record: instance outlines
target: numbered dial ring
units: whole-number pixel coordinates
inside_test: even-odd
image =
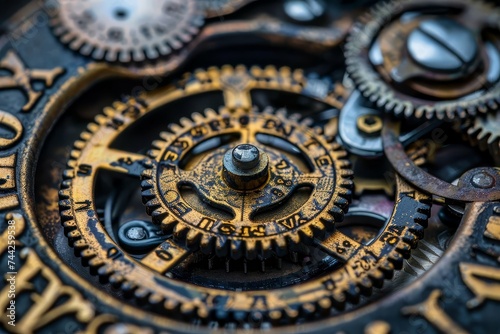
[[[193,121],[185,119],[182,126],[171,127],[171,132],[162,133],[163,140],[155,142],[151,155],[155,161],[152,168],[143,172],[143,197],[155,221],[162,224],[163,230],[174,231],[175,237],[207,253],[215,251],[217,255],[224,256],[253,258],[272,249],[283,256],[289,248],[322,235],[325,230],[332,230],[335,222],[341,220],[349,202],[352,184],[349,163],[342,158],[347,154],[337,146],[303,124],[287,119],[286,113],[224,113],[219,115],[213,111],[207,111],[207,116],[193,115]],[[227,143],[207,152],[199,153],[204,145],[211,142],[223,143],[227,139]],[[183,195],[183,189],[188,189],[197,195]],[[198,161],[192,162],[197,156],[201,156]]]
[[[60,1],[57,13],[52,22],[55,34],[66,44],[73,49],[99,60],[115,61],[124,62],[151,60],[170,54],[180,49],[194,37],[203,23],[203,13],[197,0],[186,0],[112,1],[87,0],[89,1]]]

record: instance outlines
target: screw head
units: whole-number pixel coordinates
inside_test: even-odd
[[[484,189],[492,188],[493,187],[495,182],[494,177],[487,173],[483,172],[479,172],[473,176],[471,182],[474,187]]]
[[[248,170],[254,168],[259,164],[260,158],[260,152],[258,148],[252,145],[248,144],[242,144],[235,147],[232,152],[232,156],[233,162],[236,167],[244,170]]]
[[[407,48],[412,58],[420,65],[432,70],[448,72],[448,71],[457,72],[472,64],[476,58],[479,49],[473,32],[458,22],[447,18],[438,18],[421,22],[420,26],[411,33],[407,42]]]
[[[294,20],[301,22],[308,22],[313,21],[321,17],[325,14],[326,7],[323,0],[287,0],[284,4],[284,8],[285,12],[288,16]]]

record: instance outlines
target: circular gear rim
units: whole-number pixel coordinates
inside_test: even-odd
[[[171,313],[180,314],[185,321],[195,318],[210,319],[225,322],[228,318],[238,321],[252,317],[256,319],[264,318],[275,324],[293,323],[301,316],[327,315],[333,309],[340,311],[344,309],[346,303],[357,303],[362,295],[370,295],[373,288],[382,286],[385,279],[391,278],[394,270],[402,268],[404,258],[408,257],[411,250],[422,236],[430,213],[430,197],[413,188],[396,175],[398,193],[394,210],[390,220],[376,242],[384,247],[380,249],[380,256],[375,263],[369,263],[368,268],[359,265],[372,255],[359,248],[350,253],[345,240],[335,232],[325,243],[330,248],[343,251],[348,260],[349,268],[342,268],[326,275],[296,286],[269,291],[265,290],[248,292],[226,291],[204,288],[174,281],[163,275],[159,275],[140,265],[134,265],[135,261],[127,255],[122,253],[102,227],[97,223],[95,233],[89,233],[88,215],[85,215],[85,223],[81,225],[77,224],[74,199],[72,195],[78,162],[86,146],[97,133],[125,110],[132,108],[138,110],[139,115],[134,113],[128,114],[124,120],[124,125],[145,113],[144,101],[132,99],[126,102],[115,102],[112,107],[104,108],[104,115],[98,115],[75,144],[61,185],[59,205],[62,225],[69,243],[84,266],[88,267],[91,274],[99,277],[102,283],[108,282],[115,288],[120,289],[128,296],[140,303],[148,302],[153,308]],[[263,308],[255,304],[265,301],[271,303]],[[301,88],[284,81],[286,88]],[[200,78],[206,78],[207,72],[198,71]],[[301,72],[290,72],[287,68],[286,73],[294,73],[300,77]],[[200,81],[195,80],[195,86],[200,88]],[[160,93],[149,97],[158,99]],[[204,85],[208,89],[215,89],[209,85]],[[277,88],[272,83],[268,88]],[[194,82],[186,79],[185,84]],[[192,77],[189,73],[185,79]],[[216,69],[209,70],[214,74]],[[229,308],[236,305],[240,308]],[[264,80],[263,85],[269,84]],[[161,284],[157,285],[159,279]]]
[[[346,69],[347,73],[363,96],[368,99],[378,107],[389,113],[410,118],[444,119],[445,120],[457,118],[462,119],[495,110],[500,104],[500,81],[490,90],[480,96],[465,101],[455,100],[415,106],[412,101],[394,96],[394,90],[378,73],[364,55],[368,50],[380,31],[395,17],[402,13],[413,5],[417,8],[422,8],[427,5],[431,6],[440,5],[445,6],[449,4],[459,6],[473,6],[479,11],[489,15],[494,11],[494,16],[499,18],[493,28],[500,31],[500,9],[479,0],[448,0],[442,3],[428,2],[423,2],[416,0],[394,0],[376,4],[362,17],[361,21],[355,24],[347,39],[345,47]]]
[[[92,36],[85,32],[70,18],[72,3],[67,1],[62,1],[58,0],[57,7],[50,21],[53,33],[59,38],[62,43],[66,45],[71,49],[99,61],[117,62],[126,64],[134,62],[153,61],[161,57],[166,57],[173,54],[187,45],[199,32],[204,23],[204,12],[202,7],[197,0],[186,0],[181,2],[186,4],[187,12],[175,26],[175,28],[165,36],[154,38],[146,43],[144,43],[145,38],[139,39],[142,41],[138,45],[133,41],[128,41],[125,46],[116,44],[111,46],[107,41],[100,40],[97,36]],[[134,28],[131,21],[127,29],[127,36],[133,31],[138,33],[138,28]],[[173,0],[158,0],[168,2]],[[140,5],[141,1],[136,3]]]
[[[269,249],[280,255],[285,255],[287,251],[304,242],[311,243],[314,238],[321,238],[325,231],[332,231],[335,223],[341,221],[348,208],[352,192],[352,173],[349,162],[346,158],[347,152],[343,150],[339,144],[333,142],[334,138],[325,138],[321,129],[314,130],[307,127],[308,120],[298,121],[301,115],[288,115],[282,110],[275,111],[268,109],[261,113],[253,111],[239,111],[232,113],[222,110],[219,114],[212,110],[206,110],[205,116],[196,113],[191,115],[190,119],[182,118],[179,124],[171,125],[170,132],[165,132],[160,135],[161,139],[154,142],[149,157],[156,162],[144,171],[142,175],[143,180],[141,184],[143,199],[150,215],[156,223],[161,225],[164,230],[173,231],[180,242],[185,242],[192,247],[200,247],[204,253],[209,254],[214,251],[219,256],[226,256],[230,253],[234,260],[241,257],[241,252],[245,253],[247,258],[254,259],[257,253],[265,259]],[[323,208],[310,220],[288,230],[282,229],[271,234],[267,234],[272,227],[279,225],[276,217],[276,225],[270,222],[258,224],[265,227],[266,235],[261,236],[255,235],[247,237],[243,235],[224,235],[211,229],[207,231],[197,226],[192,222],[188,222],[177,214],[165,204],[160,194],[168,190],[158,186],[160,177],[159,166],[167,150],[181,137],[194,128],[220,121],[223,125],[231,120],[235,128],[239,126],[238,120],[242,117],[248,117],[255,120],[262,119],[279,123],[284,127],[293,128],[294,133],[298,132],[315,140],[324,148],[328,157],[332,159],[334,188]],[[204,139],[185,150],[181,150],[183,154],[188,154],[190,149],[215,136]],[[305,207],[312,200],[310,199],[300,206]],[[239,131],[243,131],[246,126],[241,125]],[[279,131],[275,131],[274,135],[280,136]],[[181,152],[177,162],[182,160]],[[250,224],[239,227],[246,227],[251,228]],[[237,130],[230,129],[226,131],[233,132]],[[302,143],[291,143],[296,146]],[[314,197],[314,191],[309,198]]]

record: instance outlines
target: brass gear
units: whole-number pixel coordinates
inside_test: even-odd
[[[119,2],[107,0],[89,0],[76,2],[66,1],[59,1],[57,11],[51,22],[55,33],[63,43],[68,44],[70,48],[94,59],[125,63],[157,59],[162,56],[166,56],[180,49],[197,34],[204,21],[202,8],[198,0],[161,0],[139,1],[128,0]]]
[[[325,241],[314,243],[320,250],[342,261],[341,267],[302,283],[278,289],[249,291],[235,291],[205,287],[172,279],[167,275],[170,269],[182,262],[191,251],[167,236],[166,240],[145,257],[138,260],[126,252],[110,235],[100,220],[94,197],[97,175],[103,169],[138,178],[142,171],[152,167],[152,161],[145,155],[120,150],[112,145],[125,130],[137,125],[152,112],[164,105],[177,100],[212,90],[225,90],[221,77],[232,78],[246,78],[244,87],[281,90],[300,93],[307,82],[300,71],[292,71],[286,68],[280,70],[270,67],[265,70],[257,68],[248,71],[242,67],[226,67],[220,71],[216,68],[187,75],[178,85],[159,89],[138,97],[115,103],[95,119],[81,135],[81,139],[75,142],[61,188],[59,205],[62,223],[69,242],[84,265],[90,267],[90,273],[122,291],[124,296],[136,299],[151,309],[178,319],[225,322],[259,319],[278,325],[296,322],[302,316],[316,316],[331,314],[332,310],[343,310],[346,304],[358,303],[361,295],[369,295],[374,287],[382,286],[384,279],[392,277],[394,270],[401,269],[403,263],[422,236],[430,212],[429,197],[414,189],[397,176],[397,194],[393,214],[383,229],[369,245],[365,245],[335,230]],[[239,101],[248,101],[242,91],[225,92],[226,99],[233,107],[226,106],[221,113],[229,115],[245,114],[245,110],[236,110],[243,106]],[[262,79],[275,72],[281,73],[276,81]],[[333,94],[322,94],[324,101],[332,98]],[[250,77],[249,72],[256,74]]]
[[[180,125],[170,126],[170,132],[161,133],[162,140],[155,141],[149,156],[156,162],[143,172],[143,198],[155,222],[159,223],[166,232],[174,231],[174,237],[195,249],[201,248],[204,253],[230,257],[237,259],[243,256],[252,260],[257,255],[268,257],[271,250],[282,256],[302,242],[325,236],[325,231],[332,231],[335,223],[341,221],[350,201],[352,184],[349,163],[345,158],[347,154],[339,145],[323,137],[321,130],[314,131],[303,122],[294,121],[300,117],[289,116],[282,110],[275,113],[271,110],[261,113],[254,112],[218,113],[208,109],[205,116],[193,113],[192,120],[183,117]],[[251,169],[231,167],[232,162],[226,160],[226,152],[237,149],[243,145],[259,148],[266,161],[262,169],[263,181],[248,188],[240,187],[258,181],[260,170],[254,175]],[[204,155],[190,171],[183,168],[194,149],[204,143],[225,137],[234,137],[234,141]],[[189,186],[195,190],[204,206],[196,208],[178,192],[183,187]],[[285,141],[300,153],[293,160],[268,141]],[[313,187],[308,200],[297,205],[294,194],[302,187]],[[303,159],[311,172],[304,172],[296,160]],[[235,185],[225,173],[232,173],[241,184]],[[260,219],[256,216],[272,210],[279,212]],[[223,218],[216,210],[225,210],[231,216]],[[279,209],[286,203],[291,205],[286,209]]]

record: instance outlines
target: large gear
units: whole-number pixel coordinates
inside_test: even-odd
[[[182,126],[171,126],[171,132],[162,133],[162,140],[156,141],[150,155],[155,162],[152,168],[143,172],[143,197],[155,221],[162,224],[163,229],[169,232],[173,230],[176,237],[208,254],[214,252],[219,256],[230,256],[237,259],[244,253],[247,258],[255,258],[257,254],[263,256],[273,250],[280,255],[286,254],[289,248],[325,235],[324,230],[332,231],[335,222],[341,221],[350,201],[352,184],[348,161],[343,159],[347,154],[339,146],[324,138],[320,132],[316,133],[305,124],[295,121],[282,110],[276,113],[269,111],[265,113],[247,112],[217,114],[212,110],[208,110],[205,117],[200,114],[192,115],[193,120],[181,119]],[[190,171],[183,167],[196,147],[206,142],[220,139],[225,137],[234,137],[233,141],[219,146],[217,150],[205,154]],[[238,147],[255,149],[255,158],[261,161],[255,168],[235,165],[232,160],[239,161],[227,156],[226,152],[237,153]],[[194,188],[205,206],[196,208],[178,192],[184,185]],[[281,140],[291,145],[298,155],[293,159],[282,153],[276,143]],[[312,192],[305,202],[298,204],[294,194],[303,187],[312,187]],[[227,211],[231,217],[222,217],[216,213],[216,209]],[[301,160],[306,162],[308,171],[301,170]],[[267,217],[258,219],[259,214]],[[270,215],[271,210],[278,212]]]
[[[191,318],[211,319],[219,322],[247,320],[251,317],[282,324],[296,321],[301,314],[320,315],[343,309],[346,303],[357,304],[361,295],[370,293],[374,287],[381,287],[385,278],[390,278],[395,270],[402,268],[403,260],[421,237],[429,214],[429,197],[414,190],[401,179],[397,179],[397,200],[390,220],[370,244],[365,245],[336,230],[323,241],[316,240],[313,244],[342,263],[341,267],[323,276],[279,289],[236,291],[200,286],[171,279],[166,274],[194,251],[166,235],[163,242],[143,258],[137,259],[130,255],[110,236],[100,219],[94,198],[97,176],[100,170],[109,170],[137,178],[155,165],[149,158],[141,154],[122,151],[113,146],[119,135],[166,104],[187,95],[169,87],[143,95],[138,98],[116,103],[90,125],[75,144],[60,192],[60,212],[67,237],[84,264],[90,266],[90,272],[124,291],[126,295],[146,302],[154,309]],[[304,140],[297,146],[307,153],[307,147],[320,146],[331,147],[316,132],[308,129],[296,121],[273,114],[252,114],[250,110],[236,110],[229,114],[228,107],[221,109],[222,116],[208,111],[206,116],[193,116],[193,121],[180,121],[184,128],[172,126],[174,132],[155,145],[165,149],[175,142],[172,147],[182,148],[185,142],[182,134],[188,132],[190,136],[204,133],[203,127],[192,126],[198,123],[216,127],[236,121],[242,126],[247,120],[255,123],[262,132],[270,131],[272,136],[281,136],[279,131],[290,132],[289,142]],[[339,148],[320,154],[312,153],[322,170],[335,177],[337,195],[347,195],[349,190],[342,188],[350,183],[342,163],[337,160]],[[266,130],[267,121],[276,125],[286,122],[291,126]],[[209,155],[192,165],[196,171],[198,164],[205,164],[211,169]],[[296,174],[295,167],[282,177],[284,183]],[[324,199],[322,193],[311,204],[320,206]],[[346,205],[347,201],[338,196],[332,203]],[[273,161],[279,153],[268,150],[269,161]],[[332,174],[330,162],[339,162],[339,168]],[[151,196],[148,190],[150,182],[146,180],[145,197]],[[192,86],[193,90],[204,91],[199,83]],[[332,210],[341,216],[341,210],[329,204]],[[167,175],[160,177],[161,182],[169,182]],[[158,151],[154,156],[165,157]],[[198,177],[197,182],[208,182]],[[332,216],[328,214],[324,218],[331,220]],[[161,194],[168,199],[170,194]]]
[[[380,108],[400,116],[422,118],[452,119],[457,117],[465,118],[497,108],[500,103],[500,75],[494,64],[498,63],[500,46],[499,40],[495,35],[500,29],[500,12],[491,5],[479,1],[453,0],[439,2],[412,0],[396,0],[378,4],[356,25],[348,39],[345,49],[347,72],[363,95]],[[429,52],[423,54],[418,46],[425,41],[430,40],[425,47]],[[438,54],[448,58],[434,58]],[[491,35],[485,31],[495,31]]]
[[[197,34],[204,21],[202,8],[198,0],[184,0],[112,1],[89,0],[76,2],[64,1],[59,1],[59,5],[52,22],[55,34],[72,49],[98,60],[116,61],[124,63],[156,59],[162,56],[166,56],[181,48]]]

